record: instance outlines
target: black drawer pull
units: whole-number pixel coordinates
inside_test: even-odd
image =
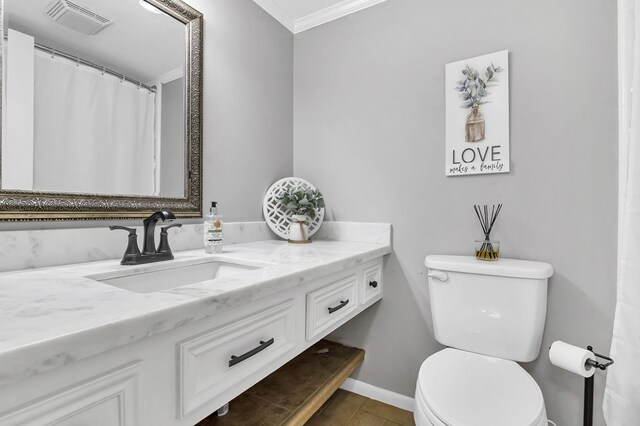
[[[346,306],[349,302],[349,299],[347,299],[343,301],[340,301],[340,303],[338,306],[334,307],[328,307],[329,314],[331,314],[341,309]]]
[[[261,341],[259,346],[239,356],[232,355],[229,361],[229,367],[231,367],[242,362],[251,357],[262,351],[274,343],[274,338],[272,338],[267,341]]]
[[[376,281],[371,281],[369,282],[369,286],[370,286],[375,289],[376,288],[378,287],[378,282]]]

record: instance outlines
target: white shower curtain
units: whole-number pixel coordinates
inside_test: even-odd
[[[621,426],[640,425],[640,0],[619,0],[619,85],[620,119],[619,132],[620,136],[619,229],[617,297],[611,352],[615,364],[608,370],[603,408],[607,426]]]
[[[114,194],[154,195],[155,142],[154,138],[155,94],[100,71],[41,51],[36,51],[35,66],[34,183],[34,190]]]

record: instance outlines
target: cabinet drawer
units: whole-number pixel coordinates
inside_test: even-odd
[[[363,281],[361,287],[361,304],[367,304],[374,300],[379,299],[382,294],[383,285],[382,278],[382,264],[378,262],[374,265],[363,270],[362,275]]]
[[[306,336],[307,340],[311,340],[325,332],[344,318],[357,308],[357,286],[358,282],[357,275],[354,274],[307,294],[307,309]]]
[[[141,404],[140,389],[140,379],[141,361],[135,361],[111,371],[59,391],[24,407],[17,411],[0,415],[0,424],[5,426],[40,425],[94,425],[133,426],[141,424],[138,410]]]
[[[294,337],[295,317],[293,300],[284,303],[190,338],[178,344],[179,362],[180,392],[178,412],[181,419],[206,403],[222,405],[228,401],[221,399],[223,392],[242,380],[257,373],[294,348]]]

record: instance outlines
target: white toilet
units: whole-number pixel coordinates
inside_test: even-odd
[[[426,256],[425,263],[428,269],[430,300],[435,338],[439,342],[449,347],[434,354],[425,360],[420,369],[416,387],[414,419],[418,426],[547,426],[547,419],[543,397],[537,382],[516,362],[528,362],[538,358],[546,315],[548,278],[554,273],[551,265],[545,263],[506,259],[490,262],[464,256]]]

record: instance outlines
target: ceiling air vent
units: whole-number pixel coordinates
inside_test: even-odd
[[[68,0],[54,0],[47,8],[46,14],[55,21],[62,25],[84,34],[89,35],[95,34],[107,26],[111,24],[111,20],[103,16],[73,2]]]

